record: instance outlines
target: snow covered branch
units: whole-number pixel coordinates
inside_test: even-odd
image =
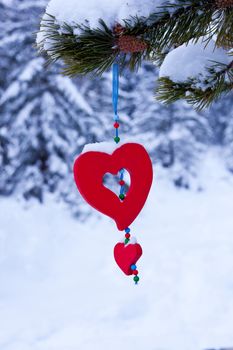
[[[176,81],[165,75],[159,80],[159,99],[168,103],[195,90],[202,95],[201,102],[207,98],[207,103],[196,103],[196,98],[185,98],[191,103],[201,108],[208,105],[222,94],[232,90],[232,66],[230,65],[233,45],[233,0],[176,0],[163,3],[159,0],[155,1],[115,0],[110,4],[106,4],[106,0],[101,0],[98,9],[94,0],[90,0],[77,6],[77,1],[71,0],[66,5],[66,10],[60,0],[51,0],[41,23],[41,27],[37,37],[37,44],[40,51],[48,54],[50,63],[62,59],[65,63],[64,74],[71,76],[82,74],[100,74],[109,69],[113,62],[118,61],[123,71],[127,67],[136,71],[144,59],[159,63],[166,62],[167,57],[174,57],[173,52],[182,47],[183,54],[187,56],[185,51],[190,49],[190,45],[201,47],[202,52],[200,64],[195,56],[189,56],[190,61],[184,61],[179,55],[172,64],[173,70],[181,58],[182,64],[182,70],[189,71],[189,75],[186,80]],[[203,66],[204,61],[204,68],[199,73],[195,67]],[[174,87],[177,82],[179,86],[179,95]],[[190,65],[194,66],[194,71],[187,69]],[[211,93],[206,94],[207,88],[211,89]],[[203,60],[204,55],[207,59]]]

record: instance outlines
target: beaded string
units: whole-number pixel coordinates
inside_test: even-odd
[[[112,70],[113,71],[112,88],[112,99],[114,115],[114,119],[115,123],[114,122],[115,134],[114,141],[115,141],[117,145],[120,141],[119,134],[119,129],[120,123],[119,125],[118,106],[119,87],[119,66],[116,62],[115,64],[114,62]]]
[[[120,122],[118,114],[118,108],[119,86],[119,65],[115,62],[112,67],[112,100],[114,115],[114,121],[115,135],[114,140],[117,145],[120,141],[119,132]],[[125,170],[121,169],[119,172],[119,180],[120,190],[119,199],[123,202],[126,196],[125,187],[124,174]],[[131,265],[132,274],[135,275],[133,279],[136,285],[138,284],[139,280],[137,267],[134,263],[133,265]],[[124,244],[127,245],[130,241],[130,236],[131,238],[130,231],[131,231],[129,227],[128,226],[125,230],[125,237]]]

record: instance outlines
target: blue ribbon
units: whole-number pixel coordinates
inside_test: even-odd
[[[112,82],[113,82],[112,91],[112,101],[114,113],[114,119],[117,120],[119,119],[118,114],[118,103],[119,85],[119,65],[116,63],[114,63],[112,69],[112,73],[113,77]]]

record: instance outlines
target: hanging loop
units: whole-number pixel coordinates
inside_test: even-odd
[[[119,65],[116,63],[114,63],[112,67],[112,76],[113,74],[112,82],[113,86],[112,87],[112,99],[114,114],[114,119],[117,120],[119,119],[118,114],[118,104],[119,86]]]

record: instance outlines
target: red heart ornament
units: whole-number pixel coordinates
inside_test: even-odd
[[[74,164],[74,178],[79,191],[85,200],[93,207],[99,211],[115,220],[117,226],[119,230],[123,230],[129,226],[135,219],[142,209],[148,196],[151,187],[153,176],[152,162],[146,150],[142,145],[135,143],[127,143],[116,149],[111,155],[103,152],[91,151],[81,154],[76,160]],[[120,201],[119,197],[113,192],[103,185],[103,178],[106,173],[117,175],[118,171],[123,168],[129,172],[131,179],[131,184],[124,201]]]
[[[133,270],[131,269],[131,265],[135,265],[137,261],[138,261],[142,254],[142,249],[140,245],[138,243],[134,244],[129,244],[125,245],[124,243],[119,243],[115,246],[114,251],[114,257],[117,264],[123,272],[127,275],[131,275],[133,274]]]

